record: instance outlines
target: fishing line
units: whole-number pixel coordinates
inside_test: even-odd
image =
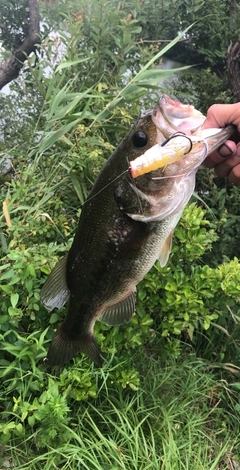
[[[112,184],[117,180],[124,175],[124,174],[129,173],[129,168],[125,170],[122,173],[116,177],[101,189],[95,194],[88,199],[81,205],[80,206],[81,209],[85,204],[89,202],[97,196]]]
[[[85,201],[80,207],[80,210],[84,205],[89,202],[101,193],[111,185],[125,174],[127,174],[127,173],[132,177],[131,171],[131,167],[129,165],[129,167],[111,181],[101,189],[95,194]],[[163,147],[170,141],[176,137],[180,136],[186,137],[190,144],[189,150],[183,155],[186,155],[191,152],[191,151],[193,147],[193,143],[190,137],[185,134],[184,132],[178,131],[177,132],[171,135],[171,136],[164,140],[160,146]],[[152,180],[158,179],[177,178],[177,175],[172,175],[170,176],[151,177]],[[132,183],[135,183],[135,179],[137,178],[131,178],[133,179]]]

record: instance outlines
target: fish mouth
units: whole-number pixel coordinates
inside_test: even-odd
[[[180,161],[180,165],[182,165],[184,172],[191,170],[192,171],[196,170],[204,161],[207,156],[215,150],[219,148],[234,132],[234,126],[230,125],[225,128],[213,128],[205,129],[200,131],[200,135],[188,137],[192,140],[192,148],[190,152]]]
[[[190,140],[192,145],[191,150],[187,153],[185,152],[184,154],[178,161],[176,160],[169,164],[166,164],[164,171],[164,177],[177,177],[181,176],[186,175],[192,172],[195,172],[204,161],[207,156],[222,145],[234,132],[234,126],[230,125],[225,128],[213,128],[201,130],[200,135],[196,136],[185,136]]]
[[[205,117],[191,105],[186,105],[172,99],[166,95],[162,95],[155,107],[147,111],[147,115],[151,114],[152,121],[157,131],[156,139],[157,143],[148,149],[141,155],[134,160],[130,161],[129,169],[133,178],[137,178],[147,173],[151,173],[151,179],[156,179],[182,176],[190,173],[198,168],[209,154],[219,147],[230,137],[234,130],[234,126],[228,126],[225,128],[212,128],[202,130],[202,125],[205,121]]]
[[[163,94],[160,98],[158,102],[153,109],[152,114],[152,119],[158,131],[158,143],[161,144],[163,140],[169,137],[174,133],[178,131],[185,133],[187,135],[192,135],[192,131],[196,132],[197,129],[201,127],[206,117],[199,111],[195,109],[193,105],[187,104],[183,104],[179,101],[175,101],[165,94]]]
[[[205,116],[199,111],[195,109],[193,105],[187,104],[183,104],[180,102],[174,100],[164,93],[160,98],[158,102],[152,110],[152,119],[158,131],[158,143],[162,145],[163,137],[167,140],[173,133],[181,132],[192,138],[193,136],[192,143],[196,142],[195,136],[201,140],[206,142],[208,146],[208,153],[210,153],[220,146],[224,141],[228,139],[235,130],[234,126],[229,125],[224,128],[218,128],[202,129],[202,126],[205,120]],[[160,132],[162,136],[159,135]]]
[[[163,94],[154,108],[152,114],[152,120],[156,127],[157,131],[157,140],[159,145],[165,145],[164,141],[172,140],[172,144],[179,150],[173,137],[180,134],[185,135],[191,145],[189,150],[185,150],[181,158],[176,158],[176,160],[166,161],[166,165],[164,173],[169,175],[174,176],[174,172],[178,176],[196,169],[201,165],[207,156],[222,145],[234,132],[234,126],[230,125],[225,128],[218,128],[202,129],[202,125],[205,120],[205,116],[191,105],[182,103],[171,99],[168,95]],[[187,141],[185,141],[187,147]]]
[[[212,152],[220,147],[225,141],[229,139],[234,132],[235,131],[235,127],[233,125],[229,125],[224,128],[210,128],[201,130],[201,139],[203,140],[207,143],[208,147],[208,154],[212,153]]]
[[[202,130],[200,135],[189,136],[182,132],[177,131],[169,137],[161,144],[156,144],[134,160],[129,162],[129,167],[132,177],[136,178],[150,172],[153,180],[156,179],[170,177],[176,177],[188,174],[195,170],[200,166],[207,156],[210,153],[220,146],[230,137],[234,130],[234,126],[229,126],[222,129],[215,129],[213,128]]]

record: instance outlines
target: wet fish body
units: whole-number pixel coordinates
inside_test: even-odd
[[[47,357],[49,365],[59,365],[72,358],[80,351],[88,355],[96,364],[101,365],[100,352],[94,336],[94,326],[97,319],[109,325],[121,324],[130,320],[134,312],[136,287],[158,258],[162,267],[166,264],[171,250],[173,232],[194,189],[196,171],[209,152],[222,144],[233,133],[230,127],[224,130],[214,129],[202,131],[201,126],[205,117],[192,106],[173,101],[164,94],[155,107],[149,110],[142,116],[126,138],[120,144],[104,165],[83,207],[76,234],[70,251],[55,267],[43,287],[41,294],[41,301],[50,312],[54,308],[61,308],[69,298],[68,313],[63,323],[54,335]],[[129,169],[129,165],[152,148],[161,146],[164,141],[178,131],[186,133],[192,140],[191,151],[176,160],[153,171],[144,172],[141,176],[133,178]]]

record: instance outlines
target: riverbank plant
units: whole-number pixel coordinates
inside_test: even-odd
[[[104,366],[103,370],[94,371],[95,381],[97,378],[98,392],[89,395],[87,401],[76,402],[61,386],[62,374],[57,378],[46,374],[45,390],[38,401],[31,403],[16,398],[12,418],[4,427],[3,438],[7,438],[7,432],[11,435],[11,439],[2,444],[3,461],[2,466],[10,461],[19,469],[63,469],[132,469],[194,469],[198,470],[213,469],[229,469],[239,462],[239,384],[217,378],[214,370],[209,370],[205,363],[192,354],[177,360],[153,357],[146,348],[140,353],[134,353],[133,359],[138,370],[140,381],[137,389],[125,388],[109,380],[114,368],[109,364]],[[87,369],[79,367],[76,370],[79,383]],[[7,413],[1,413],[3,419]]]
[[[94,11],[89,1],[77,18],[63,5],[62,19],[66,31],[44,42],[44,55],[30,57],[23,80],[14,85],[11,97],[1,97],[6,112],[12,99],[11,119],[6,121],[4,138],[0,142],[1,157],[10,159],[13,172],[1,181],[2,212],[0,222],[0,290],[1,300],[0,333],[0,444],[1,469],[11,466],[20,469],[125,469],[218,470],[235,468],[240,463],[239,434],[239,306],[240,294],[239,283],[240,265],[230,246],[231,227],[227,226],[228,251],[221,238],[224,225],[203,202],[204,192],[194,196],[175,232],[173,248],[168,265],[161,269],[158,262],[138,286],[136,313],[129,324],[111,328],[97,322],[95,331],[104,359],[103,369],[96,368],[86,356],[80,355],[61,368],[48,368],[45,359],[54,332],[66,315],[66,308],[48,313],[40,302],[40,290],[52,268],[70,247],[85,199],[103,163],[133,124],[142,108],[149,108],[165,87],[157,82],[169,73],[155,68],[161,56],[177,43],[178,38],[156,53],[156,44],[149,47],[138,39],[141,29],[137,13],[131,2],[119,3],[115,11],[109,1],[105,10],[101,0]],[[17,99],[24,96],[24,111],[15,129],[18,111]],[[56,60],[59,41],[62,45],[63,56]],[[29,104],[29,97],[34,93],[37,106]],[[49,75],[45,73],[47,65],[50,69]]]

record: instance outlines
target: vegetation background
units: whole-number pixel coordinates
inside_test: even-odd
[[[240,100],[238,66],[240,2],[213,0],[206,2],[199,0],[88,0],[38,2],[34,0],[0,0],[0,37],[1,45],[0,88],[9,83],[9,92],[0,94],[0,185],[2,211],[0,221],[0,299],[0,466],[21,469],[187,470],[240,469],[240,282],[239,245],[240,190],[215,177],[211,171],[199,170],[195,194],[175,232],[173,251],[168,265],[161,270],[157,263],[139,286],[136,314],[128,325],[111,328],[97,323],[96,336],[105,357],[103,369],[97,369],[83,354],[61,368],[48,370],[43,362],[54,331],[66,313],[66,309],[48,314],[39,301],[40,289],[55,263],[70,247],[85,198],[105,160],[134,123],[141,110],[149,108],[162,92],[194,105],[204,113],[215,101],[228,103]],[[162,68],[166,55],[185,64],[182,71],[169,81],[162,81],[173,72]]]

